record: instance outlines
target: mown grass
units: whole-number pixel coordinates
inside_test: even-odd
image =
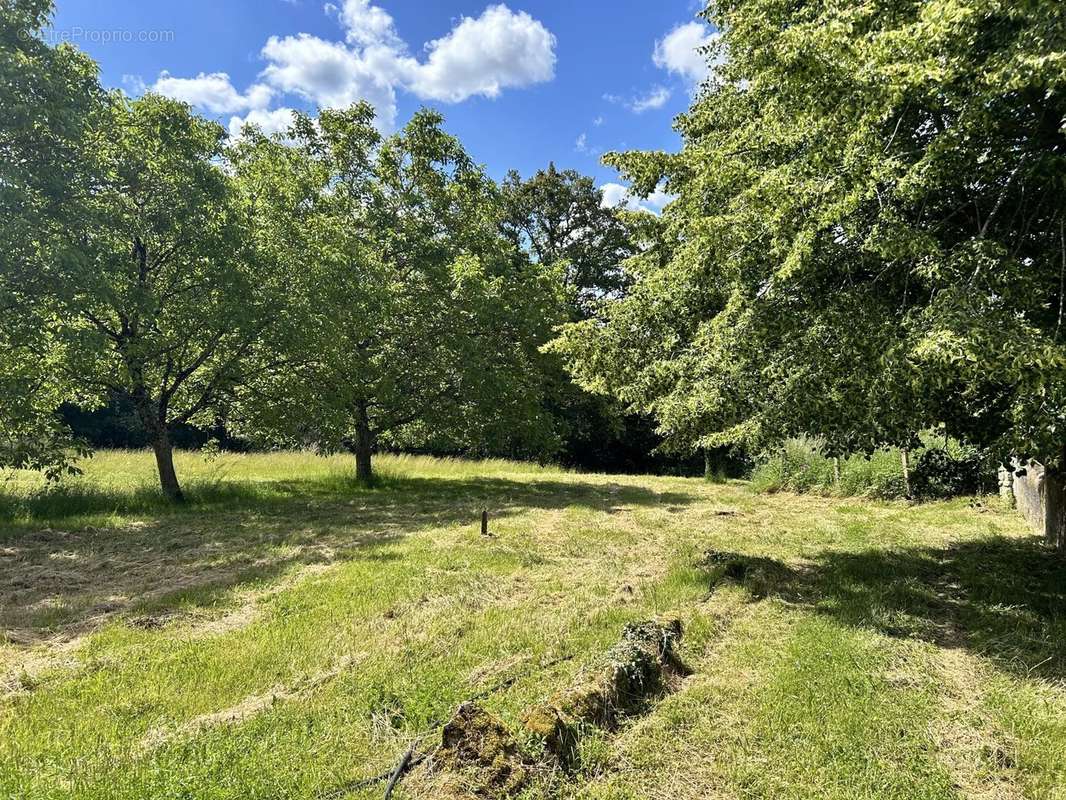
[[[62,519],[82,525],[121,524],[127,515],[202,514],[206,509],[243,507],[252,508],[287,503],[298,498],[354,496],[367,489],[356,483],[350,456],[323,457],[304,452],[290,452],[243,456],[178,453],[175,460],[190,505],[177,507],[163,498],[154,472],[141,451],[103,451],[81,465],[84,474],[49,485],[40,473],[9,471],[0,474],[0,519],[13,523],[33,523]],[[475,461],[402,455],[380,455],[375,461],[378,488],[396,488],[415,475],[420,481],[439,477],[451,480],[478,477],[490,473],[529,475],[544,473],[546,469],[533,464],[495,460]]]
[[[1039,547],[1013,513],[960,500],[921,506],[754,492],[743,482],[714,485],[691,479],[582,475],[518,464],[383,457],[378,488],[355,486],[348,460],[293,454],[179,458],[192,502],[177,510],[159,502],[146,453],[102,453],[76,482],[51,490],[22,473],[4,483],[0,546],[0,742],[0,796],[16,798],[229,798],[380,797],[383,787],[345,788],[392,765],[414,737],[431,737],[461,701],[476,696],[521,737],[521,712],[568,684],[615,640],[626,621],[673,614],[685,621],[684,657],[694,672],[678,690],[614,731],[590,731],[571,770],[544,776],[527,796],[555,798],[1066,798],[1066,565]],[[759,583],[726,580],[708,550],[742,555],[763,572]],[[479,535],[480,509],[490,509],[492,538]],[[396,797],[418,793],[417,776],[401,786]]]

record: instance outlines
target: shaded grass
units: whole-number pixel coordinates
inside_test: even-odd
[[[128,515],[166,515],[197,514],[206,509],[261,508],[265,506],[290,504],[293,499],[344,496],[351,498],[373,490],[356,481],[352,459],[346,456],[321,457],[308,453],[232,454],[204,457],[197,453],[177,452],[175,462],[189,503],[174,506],[161,495],[155,475],[141,451],[103,451],[83,464],[85,474],[50,485],[37,473],[0,470],[0,520],[8,529],[49,522],[82,525],[120,524]],[[483,475],[485,471],[510,475],[566,474],[559,469],[501,460],[479,462],[388,454],[376,457],[377,489],[408,489],[411,478],[457,480]]]
[[[10,640],[0,651],[0,798],[304,798],[330,792],[389,767],[412,738],[436,728],[462,700],[477,695],[519,735],[522,711],[571,682],[616,640],[626,621],[676,614],[686,625],[684,658],[696,671],[677,692],[615,732],[594,732],[584,740],[573,771],[547,777],[529,796],[599,798],[1066,797],[1061,754],[1066,751],[1063,566],[1027,537],[1016,516],[955,501],[918,507],[795,496],[757,496],[744,484],[711,485],[698,480],[581,475],[511,464],[382,458],[387,480],[373,491],[355,487],[346,461],[299,454],[178,459],[187,483],[205,488],[182,510],[154,504],[147,454],[107,453],[91,465],[72,496],[86,498],[82,507],[41,499],[27,475],[7,483],[11,507],[0,545],[0,625]],[[738,553],[776,576],[757,591],[706,563],[707,549]],[[490,508],[492,538],[479,535],[480,508]],[[380,797],[379,786],[340,793],[345,797]]]
[[[612,482],[565,480],[565,473],[491,461],[484,468],[498,471],[490,477],[470,478],[470,462],[404,457],[382,458],[382,479],[373,490],[361,486],[333,460],[304,455],[229,456],[222,465],[198,461],[189,453],[178,462],[192,475],[187,505],[171,506],[143,483],[151,477],[150,465],[141,453],[141,472],[136,472],[136,453],[107,453],[73,485],[25,489],[11,495],[28,509],[0,531],[0,624],[9,638],[22,643],[59,633],[76,634],[117,612],[165,612],[172,607],[213,606],[237,587],[273,581],[298,568],[346,561],[374,548],[429,528],[476,523],[483,508],[490,510],[494,527],[507,517],[533,509],[567,509],[571,515],[612,513],[630,505],[689,502],[687,496]],[[231,478],[200,484],[202,472],[220,471]],[[522,475],[537,475],[543,480],[522,481]],[[63,497],[73,499],[69,508],[60,504]]]

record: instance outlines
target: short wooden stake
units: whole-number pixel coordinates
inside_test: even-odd
[[[905,497],[910,500],[912,496],[910,476],[909,448],[901,448],[901,462]]]
[[[488,520],[489,518],[487,509],[482,511],[481,520],[481,536],[488,536]]]

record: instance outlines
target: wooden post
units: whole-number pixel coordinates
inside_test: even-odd
[[[834,486],[839,486],[841,477],[840,462],[840,456],[833,456],[833,474]]]
[[[488,536],[488,513],[487,509],[482,511],[481,520],[481,536]]]
[[[905,497],[909,499],[912,497],[910,478],[909,453],[909,448],[901,448],[901,460]]]

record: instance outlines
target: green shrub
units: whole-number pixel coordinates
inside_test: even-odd
[[[871,455],[855,454],[841,461],[841,471],[840,484],[835,487],[829,482],[824,487],[825,491],[846,496],[866,496],[881,499],[903,498],[905,494],[901,454],[898,449],[876,451]]]
[[[912,488],[915,495],[924,498],[943,498],[961,495],[970,495],[978,493],[982,488],[981,474],[985,465],[978,454],[967,454],[954,458],[946,449],[930,448],[923,452],[915,467],[912,482]]]
[[[900,450],[894,448],[841,458],[839,482],[835,479],[833,459],[825,454],[823,441],[804,437],[788,440],[778,451],[768,454],[759,461],[752,474],[753,487],[760,492],[785,491],[843,496],[863,496],[881,499],[898,499],[906,496]],[[911,489],[914,496],[924,500],[974,494],[989,490],[989,482],[995,473],[994,465],[976,448],[957,441],[927,434],[921,437],[923,445],[911,452]]]
[[[786,441],[780,451],[761,461],[754,470],[752,480],[756,490],[764,492],[784,491],[803,492],[820,491],[833,483],[833,461],[824,455],[822,441],[811,438],[797,438]]]

